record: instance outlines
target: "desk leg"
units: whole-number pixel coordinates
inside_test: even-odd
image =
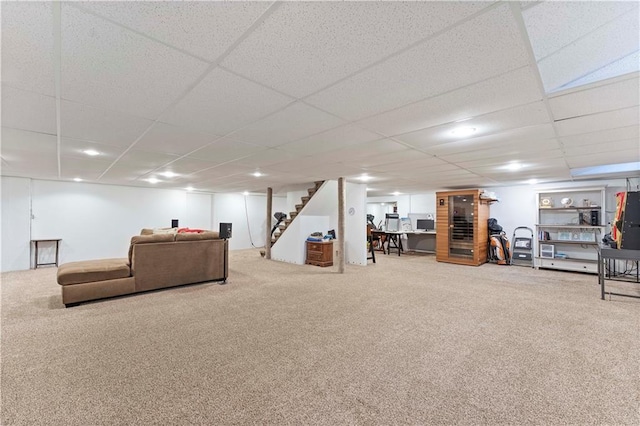
[[[38,267],[38,241],[34,242],[35,248],[35,268],[33,269],[37,269]]]
[[[56,241],[55,261],[56,268],[57,266],[58,268],[59,260],[59,241]]]
[[[402,238],[399,234],[397,237],[398,252],[398,256],[400,256],[401,252],[402,250],[403,252]]]

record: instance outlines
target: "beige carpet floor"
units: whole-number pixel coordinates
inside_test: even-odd
[[[347,266],[346,274],[337,274],[337,269],[295,265],[263,260],[257,250],[242,250],[230,254],[230,276],[226,285],[207,283],[94,302],[67,309],[62,305],[54,267],[2,274],[1,351],[2,425],[200,425],[265,424],[318,425],[461,424],[640,425],[640,300],[618,297],[600,301],[596,276],[489,264],[474,268],[435,262],[434,256],[377,256],[379,263],[365,267]],[[624,289],[640,294],[636,286]]]

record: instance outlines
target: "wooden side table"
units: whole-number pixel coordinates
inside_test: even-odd
[[[306,259],[305,263],[307,264],[324,267],[331,266],[333,265],[333,240],[319,242],[311,241],[306,241]]]
[[[42,266],[55,265],[57,268],[59,261],[59,246],[61,239],[35,239],[30,241],[34,244],[35,250],[35,270],[38,266]],[[55,262],[51,263],[39,263],[39,243],[55,243]]]

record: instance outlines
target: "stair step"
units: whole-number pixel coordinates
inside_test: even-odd
[[[314,182],[316,190],[325,182],[323,181],[316,181]]]
[[[309,201],[311,197],[309,196],[304,196],[302,197],[301,198],[301,199],[303,203],[304,204],[305,204]]]
[[[285,221],[284,219],[284,223],[287,227],[292,221],[292,219],[286,219]]]
[[[291,219],[292,219],[297,216],[298,212],[297,211],[295,212],[290,212],[289,215]]]
[[[317,188],[313,187],[315,188],[309,188],[308,190],[309,196],[311,196],[317,192]]]
[[[299,213],[300,211],[304,206],[304,204],[296,204],[295,207],[297,212]]]
[[[279,228],[281,233],[284,232],[284,231],[287,227],[288,226],[284,224],[280,224],[282,225],[279,225]]]

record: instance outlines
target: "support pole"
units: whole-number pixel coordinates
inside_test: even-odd
[[[338,180],[338,251],[338,273],[345,273],[345,213],[346,195],[345,178],[341,176]]]
[[[265,249],[265,259],[271,259],[271,228],[272,206],[272,188],[268,187],[267,189],[266,210],[266,227],[265,225],[266,230]]]

